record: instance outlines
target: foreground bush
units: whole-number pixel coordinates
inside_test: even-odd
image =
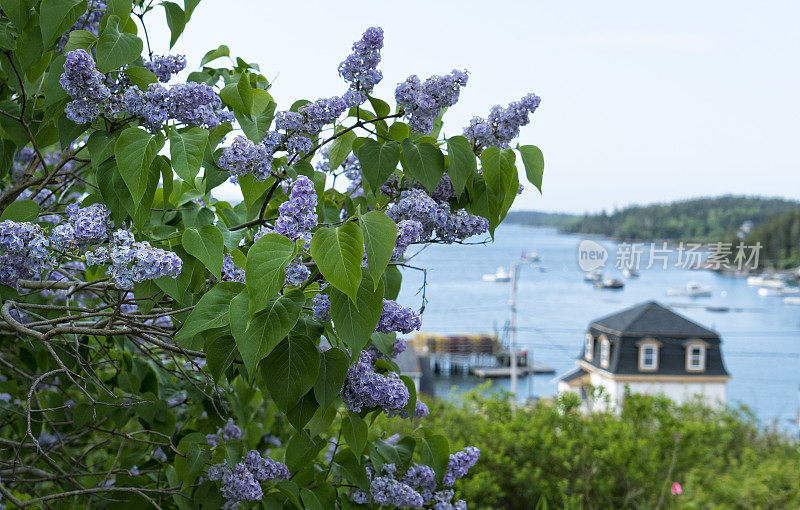
[[[619,415],[609,413],[581,414],[572,398],[566,397],[531,408],[518,408],[514,414],[505,395],[485,396],[472,392],[456,403],[430,402],[431,415],[426,425],[443,432],[454,445],[474,444],[482,453],[480,462],[471,470],[471,476],[455,485],[474,508],[531,508],[535,507],[599,509],[618,508],[769,508],[782,509],[800,507],[800,450],[797,442],[773,431],[760,429],[753,416],[742,410],[716,411],[698,404],[678,406],[666,399],[635,395],[630,397]],[[383,423],[388,432],[401,433],[407,430],[403,424]],[[671,494],[674,482],[681,486],[681,495]]]

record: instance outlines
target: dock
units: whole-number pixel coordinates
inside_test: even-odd
[[[506,366],[507,367],[475,367],[470,369],[470,372],[477,377],[486,378],[506,378],[510,377],[511,368]],[[554,374],[556,369],[537,363],[533,363],[533,366],[523,366],[517,367],[517,372],[518,376],[523,376],[541,374]]]

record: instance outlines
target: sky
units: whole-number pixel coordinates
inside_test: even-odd
[[[454,1],[355,2],[203,0],[172,52],[185,54],[193,70],[205,52],[226,43],[233,54],[260,65],[262,73],[274,83],[270,92],[283,110],[297,99],[315,99],[344,93],[346,85],[337,74],[337,64],[349,54],[352,44],[368,26],[383,26],[386,38],[380,67],[385,78],[374,93],[393,104],[394,87],[412,73],[424,78],[456,68],[469,70],[471,76],[458,104],[446,113],[444,135],[458,135],[472,116],[486,116],[492,104],[504,105],[532,91],[543,98],[541,105],[521,134],[519,143],[539,145],[546,157],[542,195],[530,184],[512,208],[575,213],[611,210],[629,205],[725,194],[763,195],[800,199],[800,29],[800,1],[751,2],[717,1],[626,2]],[[161,7],[145,17],[154,53],[168,53],[169,34]]]

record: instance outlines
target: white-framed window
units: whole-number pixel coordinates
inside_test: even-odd
[[[639,369],[644,371],[651,370],[657,370],[658,366],[658,346],[654,344],[645,344],[640,346],[639,353]]]
[[[585,347],[584,358],[588,361],[592,361],[594,353],[594,339],[593,335],[587,331],[585,339]]]
[[[699,344],[690,344],[687,348],[687,354],[686,365],[687,371],[704,371],[706,363],[706,345],[697,343]]]
[[[600,342],[600,365],[605,368],[608,368],[610,361],[610,347],[611,349],[610,341],[604,336],[602,336]]]

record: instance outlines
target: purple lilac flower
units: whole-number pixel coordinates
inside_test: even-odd
[[[222,476],[221,481],[221,494],[230,502],[262,500],[263,495],[263,490],[253,474],[243,462],[238,462],[233,470],[228,469]]]
[[[222,275],[222,281],[235,281],[245,283],[245,270],[234,264],[233,258],[231,254],[225,254],[223,258]]]
[[[456,196],[450,177],[446,174],[444,174],[436,187],[431,194],[432,198],[437,201],[442,202],[448,201]]]
[[[288,479],[290,475],[289,471],[286,465],[280,462],[274,460],[268,456],[264,457],[256,450],[250,450],[244,457],[243,462],[251,472],[256,480],[261,482],[270,480],[283,479]]]
[[[436,492],[433,497],[434,504],[432,508],[435,510],[466,510],[467,508],[465,501],[459,500],[452,504],[452,500],[454,496],[454,491],[449,489]]]
[[[187,64],[185,55],[156,55],[149,61],[144,63],[144,67],[154,73],[159,82],[167,83],[173,74],[177,74],[185,68]]]
[[[122,111],[142,118],[144,126],[152,131],[157,131],[167,120],[171,119],[188,126],[199,126],[207,128],[211,128],[226,122],[233,122],[234,118],[233,113],[223,109],[223,103],[212,87],[205,83],[188,82],[174,85],[168,89],[158,84],[150,84],[148,90],[143,92],[136,87],[129,88],[119,97],[114,101],[114,111]]]
[[[409,333],[414,330],[419,330],[421,327],[421,321],[419,315],[410,308],[404,307],[393,300],[383,299],[383,310],[377,326],[376,331],[384,333],[398,332]]]
[[[331,302],[330,301],[330,297],[326,294],[317,294],[312,299],[312,309],[313,319],[319,322],[327,322],[331,320],[330,311]]]
[[[450,455],[447,469],[443,479],[443,484],[448,487],[452,487],[456,480],[466,475],[468,471],[478,460],[480,456],[480,449],[470,446],[465,448],[461,451]]]
[[[491,110],[488,119],[476,117],[471,120],[469,126],[464,129],[464,136],[470,140],[476,148],[481,149],[490,146],[504,148],[508,147],[510,141],[519,136],[520,127],[526,125],[530,122],[529,115],[534,113],[542,100],[534,94],[528,94],[518,101],[512,102],[505,109],[496,104]]]
[[[451,243],[457,240],[463,240],[476,235],[482,234],[488,231],[489,223],[486,218],[468,213],[463,208],[452,214],[448,205],[443,204],[440,208],[440,214],[437,218],[436,227],[437,236],[444,242]]]
[[[14,157],[14,161],[18,163],[28,163],[33,160],[36,155],[35,150],[31,147],[26,146],[20,149],[15,153]]]
[[[418,220],[402,220],[397,223],[397,238],[392,256],[392,260],[399,260],[404,254],[409,245],[421,240],[423,233],[423,226]]]
[[[120,229],[113,233],[109,248],[101,247],[86,253],[86,261],[87,265],[109,264],[106,274],[114,279],[114,283],[118,288],[126,290],[132,288],[134,282],[157,279],[163,276],[170,276],[175,279],[181,272],[182,261],[178,255],[172,252],[152,247],[147,241],[135,242],[132,232]]]
[[[309,269],[303,264],[301,255],[296,258],[285,268],[285,285],[292,287],[294,286],[298,286],[310,277],[311,273]]]
[[[424,503],[422,496],[416,491],[408,485],[393,478],[388,476],[374,478],[370,485],[370,492],[375,503],[382,505],[393,505],[399,507],[406,507],[421,508]]]
[[[371,92],[375,85],[382,80],[382,72],[376,69],[381,59],[380,51],[383,46],[383,30],[379,27],[370,27],[364,33],[361,39],[353,44],[353,51],[344,61],[339,64],[339,74],[345,81],[350,82],[351,90],[359,93],[362,102],[367,98],[362,94]]]
[[[167,457],[164,451],[163,451],[161,447],[157,447],[152,453],[152,457],[162,463],[167,461]]]
[[[411,76],[397,86],[395,93],[397,104],[403,108],[405,116],[409,121],[409,126],[411,130],[418,133],[427,134],[432,131],[434,119],[439,115],[441,109],[454,105],[458,100],[461,87],[466,86],[468,79],[467,71],[452,70],[450,74],[443,76],[433,75],[423,83],[415,74]]]
[[[19,279],[29,279],[54,265],[54,258],[50,248],[50,244],[43,231],[39,226],[29,222],[15,222],[10,220],[0,221],[0,266],[0,283],[16,286]]]
[[[405,339],[398,337],[396,337],[393,344],[393,350],[392,348],[391,358],[394,359],[405,351],[407,347],[407,343]],[[376,359],[389,359],[371,342],[368,349],[372,356]]]
[[[103,82],[104,75],[96,70],[94,60],[91,55],[81,48],[67,53],[64,65],[64,71],[59,80],[61,86],[73,99],[65,109],[65,113],[69,119],[78,124],[82,124],[93,121],[100,113],[100,109],[110,100],[111,92]]]
[[[110,211],[103,204],[92,204],[84,208],[80,208],[77,204],[73,203],[66,207],[66,212],[69,219],[69,223],[73,228],[76,241],[83,246],[101,243],[107,238],[108,230],[113,227]]]
[[[216,434],[207,434],[206,437],[206,442],[209,446],[214,447],[218,446],[219,444],[219,435],[218,433]]]
[[[316,226],[318,221],[316,213],[317,197],[313,182],[302,174],[292,182],[286,182],[286,186],[292,186],[289,195],[289,199],[278,206],[279,216],[272,229],[262,227],[254,238],[258,241],[265,233],[274,232],[293,240],[304,239],[307,249],[311,239],[310,230]]]
[[[240,135],[235,138],[232,144],[224,149],[218,161],[218,165],[222,168],[226,170],[232,175],[237,176],[251,173],[254,177],[260,181],[264,181],[271,175],[272,171],[271,167],[273,158],[272,152],[265,146],[263,142],[256,144],[245,137]]]
[[[141,473],[140,472],[137,465],[133,465],[128,471],[129,475],[132,476],[137,476]]]
[[[87,9],[77,20],[64,34],[60,39],[57,45],[57,51],[62,52],[68,41],[69,35],[73,30],[85,30],[91,32],[93,35],[98,36],[100,23],[105,13],[107,6],[106,0],[88,0],[88,4]]]
[[[406,406],[409,398],[408,389],[398,375],[393,372],[383,375],[374,371],[374,356],[367,351],[362,351],[357,362],[349,368],[345,382],[340,393],[341,397],[348,409],[358,412],[364,407],[370,408],[379,407],[388,412],[398,412]]]
[[[222,431],[222,436],[224,441],[236,440],[242,438],[242,432],[240,428],[234,423],[233,419],[229,418],[225,426]]]
[[[402,190],[399,200],[387,210],[387,215],[397,222],[404,220],[413,220],[418,222],[422,226],[424,238],[429,238],[435,228],[439,204],[429,195],[422,189]]]
[[[338,96],[334,96],[329,98],[322,98],[310,103],[304,105],[299,108],[298,113],[303,114],[304,120],[301,131],[313,136],[318,134],[326,125],[331,124],[339,118],[347,108],[347,104],[343,98]]]
[[[418,491],[425,502],[432,501],[436,488],[435,473],[432,468],[426,465],[421,465],[414,463],[407,471],[401,480],[406,484]]]

